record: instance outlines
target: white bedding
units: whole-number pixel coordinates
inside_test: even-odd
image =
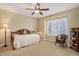
[[[36,43],[40,41],[40,36],[37,34],[28,34],[24,35],[14,35],[14,47],[15,49],[25,46],[35,43]]]

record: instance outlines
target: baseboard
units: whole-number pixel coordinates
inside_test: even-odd
[[[5,44],[0,44],[0,47],[3,47],[4,45]]]

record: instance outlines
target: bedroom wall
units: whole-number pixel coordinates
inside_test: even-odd
[[[58,18],[63,17],[67,17],[67,21],[68,25],[66,26],[68,26],[67,31],[68,37],[69,35],[68,40],[68,45],[70,45],[70,28],[77,27],[79,27],[79,6],[78,8],[70,9],[72,10],[65,11],[55,14],[42,18],[41,17],[38,21],[39,23],[39,27],[38,25],[40,32],[41,30],[44,36],[44,37],[48,37],[46,39],[50,40],[48,41],[56,41],[54,39],[56,38],[54,37],[53,37],[46,35],[46,21],[49,20]]]
[[[2,10],[0,10],[0,45],[4,43],[4,31],[3,24],[8,24],[7,33],[7,42],[11,41],[10,40],[10,31],[15,31],[19,29],[25,28],[31,31],[35,31],[37,28],[37,20],[33,18],[22,15],[10,12]]]

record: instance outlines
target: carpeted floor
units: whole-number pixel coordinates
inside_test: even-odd
[[[17,50],[12,50],[10,46],[6,47],[0,47],[0,55],[3,56],[78,56],[79,54],[79,53],[78,53],[75,51],[69,48],[64,48],[58,45],[54,46],[56,45],[52,42],[46,41],[42,41],[39,43],[33,44],[29,46],[27,46],[23,48],[21,48]]]

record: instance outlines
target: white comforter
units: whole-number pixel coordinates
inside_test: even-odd
[[[14,35],[14,47],[15,49],[25,46],[35,43],[36,43],[40,41],[40,36],[37,34],[28,34],[24,35]]]

